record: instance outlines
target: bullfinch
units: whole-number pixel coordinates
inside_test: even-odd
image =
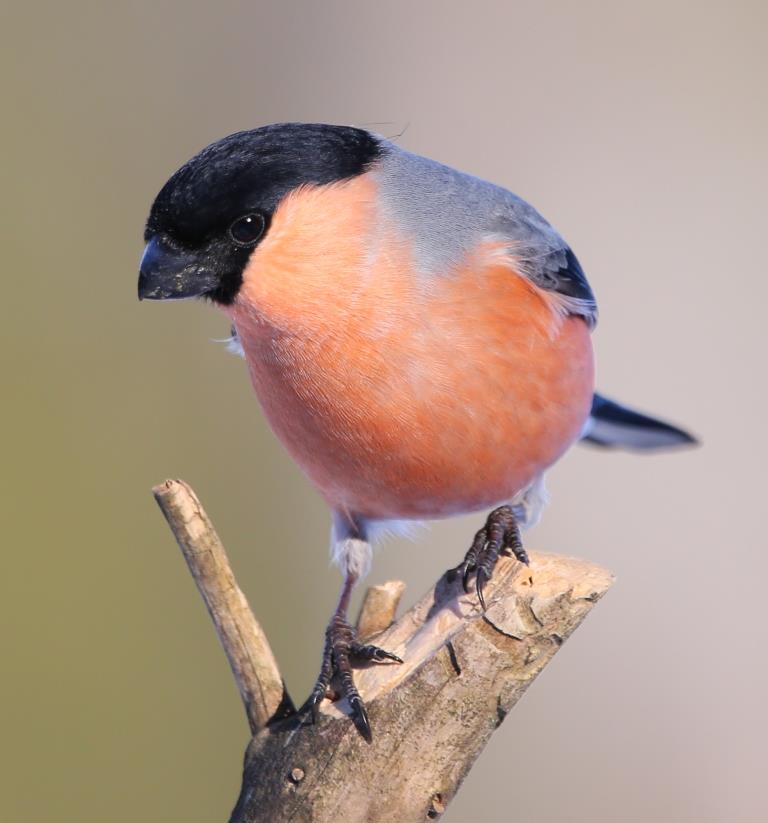
[[[394,653],[359,641],[346,616],[353,585],[368,572],[375,536],[400,524],[492,509],[454,573],[473,585],[483,607],[483,589],[502,550],[528,564],[519,529],[535,523],[546,499],[543,474],[579,438],[612,448],[653,449],[694,442],[691,436],[676,427],[628,409],[594,392],[591,332],[598,317],[595,297],[577,257],[557,231],[527,202],[503,188],[412,153],[366,130],[336,125],[286,123],[236,133],[209,145],[172,175],[156,197],[147,220],[138,287],[140,299],[207,298],[231,319],[234,346],[244,355],[254,389],[272,429],[330,507],[332,555],[344,576],[339,602],[327,629],[320,676],[304,708],[314,715],[335,675],[360,733],[371,739],[370,721],[351,674],[353,660],[402,662]]]

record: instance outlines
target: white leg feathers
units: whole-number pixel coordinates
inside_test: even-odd
[[[334,512],[331,534],[331,561],[340,568],[346,577],[351,577],[357,580],[369,574],[372,558],[372,547],[367,538],[367,525],[364,521]]]
[[[537,477],[530,486],[517,495],[511,502],[512,508],[519,525],[527,530],[537,524],[545,507],[549,501],[549,495],[544,484],[544,474]]]
[[[372,557],[372,547],[367,541],[357,538],[348,537],[341,540],[333,542],[331,548],[332,562],[340,567],[344,574],[358,580],[367,575],[370,570]]]

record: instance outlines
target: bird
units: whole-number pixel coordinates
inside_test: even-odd
[[[536,523],[547,500],[543,474],[577,441],[644,451],[696,443],[687,431],[596,394],[591,333],[598,319],[597,302],[581,265],[567,242],[529,203],[504,188],[409,151],[365,128],[317,123],[278,123],[232,134],[207,146],[172,174],[153,201],[146,224],[138,285],[139,299],[164,300],[203,298],[225,312],[232,326],[231,347],[243,354],[256,396],[274,433],[326,502],[331,512],[331,555],[344,576],[339,600],[326,630],[320,675],[304,708],[314,719],[333,679],[347,699],[352,722],[367,741],[373,738],[368,712],[353,680],[354,662],[402,663],[396,654],[359,640],[347,616],[352,589],[369,572],[373,544],[382,532],[414,523],[491,510],[461,563],[450,571],[485,605],[483,590],[502,551],[529,564],[520,531]]]

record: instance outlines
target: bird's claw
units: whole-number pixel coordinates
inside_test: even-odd
[[[373,645],[364,645],[353,643],[350,650],[353,656],[367,661],[380,662],[392,661],[398,663],[403,663],[403,659],[392,653]]]
[[[490,574],[486,572],[485,567],[479,567],[476,572],[475,582],[476,586],[476,593],[482,609],[485,613],[486,609],[486,603],[483,595],[483,591],[485,584],[490,577]]]
[[[482,611],[486,610],[484,590],[486,584],[491,577],[499,556],[505,550],[510,552],[522,563],[529,565],[529,557],[523,546],[515,516],[510,506],[502,506],[489,513],[485,526],[477,532],[463,561],[456,567],[448,572],[448,580],[453,582],[460,574],[464,591],[469,594],[472,574],[475,574],[475,589]]]
[[[352,719],[355,726],[361,735],[368,743],[372,743],[372,733],[367,711],[363,702],[359,695],[354,695],[349,698],[349,703],[352,710]]]
[[[326,632],[326,640],[320,674],[313,690],[304,707],[304,711],[310,715],[313,723],[318,721],[319,707],[326,695],[332,679],[337,678],[340,697],[346,697],[350,706],[353,723],[363,738],[368,742],[372,741],[371,725],[365,705],[354,683],[352,671],[352,659],[381,663],[392,662],[402,664],[403,660],[395,654],[373,645],[359,643],[355,636],[355,631],[340,614],[335,614]]]

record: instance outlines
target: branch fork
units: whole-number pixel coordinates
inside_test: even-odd
[[[434,820],[441,816],[488,739],[527,688],[613,582],[610,572],[582,560],[532,553],[530,569],[507,557],[501,558],[485,590],[487,609],[483,612],[474,594],[465,594],[459,581],[449,582],[445,576],[406,613],[393,623],[405,584],[397,580],[368,588],[357,623],[361,638],[370,638],[403,658],[403,665],[369,665],[356,672],[356,684],[369,710],[374,740],[369,744],[360,737],[348,716],[346,701],[323,701],[315,725],[298,719],[266,637],[235,580],[221,542],[193,490],[181,480],[170,480],[152,489],[204,599],[240,691],[252,735],[246,755],[241,793],[230,823],[269,821],[400,823]]]

